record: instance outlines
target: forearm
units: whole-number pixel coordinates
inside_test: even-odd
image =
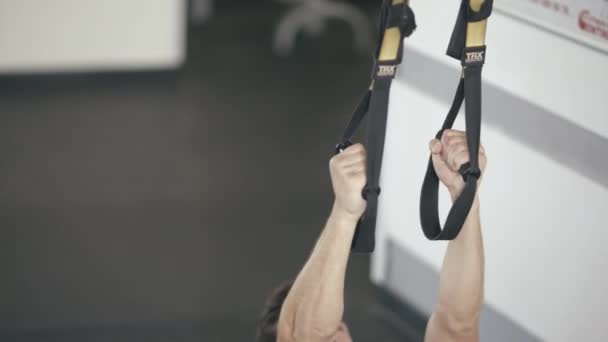
[[[282,309],[280,319],[280,327],[288,327],[290,338],[295,341],[324,341],[338,329],[341,323],[344,309],[343,295],[346,270],[357,219],[341,211],[334,206],[326,225],[308,260],[296,279]]]
[[[484,298],[484,254],[479,211],[479,199],[476,195],[471,209],[459,234],[455,240],[449,242],[441,271],[437,306],[428,324],[425,341],[431,342],[473,342],[479,340],[478,331],[479,317]],[[441,140],[433,139],[430,144],[432,163],[438,177],[447,188],[455,201],[466,185],[459,171],[462,166],[470,160],[465,131],[445,130],[442,135]],[[483,175],[487,161],[484,148],[480,144],[478,164]]]
[[[477,322],[484,298],[484,254],[479,215],[479,201],[477,198],[458,237],[449,243],[446,252],[440,277],[440,286],[437,313],[441,319],[445,319],[450,327],[465,332],[476,327]]]

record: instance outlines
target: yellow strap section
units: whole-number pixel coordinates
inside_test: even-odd
[[[393,60],[397,58],[399,48],[402,38],[399,28],[390,28],[385,31],[379,55],[379,61]],[[406,0],[393,0],[393,5],[403,4]]]
[[[469,23],[467,26],[467,34],[466,47],[472,47],[481,46],[485,45],[486,30],[487,24],[487,19],[482,21],[473,23]],[[470,0],[470,6],[473,11],[478,12],[485,0]]]
[[[402,37],[399,28],[388,28],[384,33],[378,59],[381,61],[393,60],[397,58],[400,44],[403,38]],[[395,5],[406,3],[407,0],[393,0],[392,4]],[[370,88],[371,90],[373,87],[373,81]]]
[[[397,58],[400,43],[402,39],[401,33],[398,28],[391,28],[385,31],[379,55],[379,60],[382,61],[393,60]],[[467,24],[467,34],[466,47],[472,47],[481,46],[485,45],[485,41],[487,24],[487,19],[479,22],[471,23]],[[481,8],[485,0],[470,0],[470,6],[473,11],[478,12]],[[405,3],[409,4],[409,0],[393,0],[393,5],[396,5]],[[369,88],[373,90],[373,81]]]

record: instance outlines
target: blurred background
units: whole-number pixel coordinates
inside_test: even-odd
[[[54,0],[0,0],[0,270],[0,341],[251,341],[264,299],[276,285],[295,276],[306,259],[329,213],[333,198],[326,164],[358,98],[368,86],[379,1],[291,0],[231,1],[191,0]],[[498,1],[488,30],[488,62],[485,70],[483,138],[491,160],[481,193],[487,264],[487,303],[482,320],[482,341],[605,341],[608,336],[604,310],[608,302],[604,215],[608,207],[608,4],[605,0]],[[406,43],[406,58],[393,87],[383,173],[377,252],[372,255],[352,255],[347,278],[346,320],[356,341],[421,341],[426,320],[434,304],[438,272],[445,245],[424,241],[418,222],[418,196],[426,163],[427,143],[441,125],[459,76],[458,63],[443,56],[460,2],[413,2],[420,28]]]

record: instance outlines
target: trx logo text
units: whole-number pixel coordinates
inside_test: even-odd
[[[378,76],[381,77],[394,76],[396,72],[396,67],[398,66],[379,66]]]
[[[484,60],[484,51],[479,51],[477,52],[467,52],[466,55],[466,63],[483,62]]]

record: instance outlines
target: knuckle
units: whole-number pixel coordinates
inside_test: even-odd
[[[459,147],[459,145],[450,145],[447,152],[448,156],[453,156],[458,154],[461,150]]]
[[[458,149],[460,145],[458,140],[452,138],[452,139],[447,147],[449,150],[449,152],[453,153],[458,150]]]
[[[367,181],[367,178],[365,173],[363,172],[359,174],[358,173],[357,180],[357,187],[362,189],[365,185]]]
[[[329,162],[330,167],[333,168],[337,167],[337,163],[338,164],[340,159],[339,155],[335,155],[337,156],[332,157]]]
[[[461,144],[462,142],[462,141],[461,137],[457,136],[451,136],[448,141],[448,145],[451,146],[457,146]]]
[[[353,145],[352,145],[351,149],[354,151],[359,152],[364,149],[363,148],[363,147],[361,143],[357,143]]]
[[[468,153],[461,153],[454,159],[456,160],[458,164],[462,164],[468,162],[469,158]]]
[[[453,129],[447,129],[444,133],[445,136],[450,137],[457,137],[462,136],[466,133],[464,131]]]

